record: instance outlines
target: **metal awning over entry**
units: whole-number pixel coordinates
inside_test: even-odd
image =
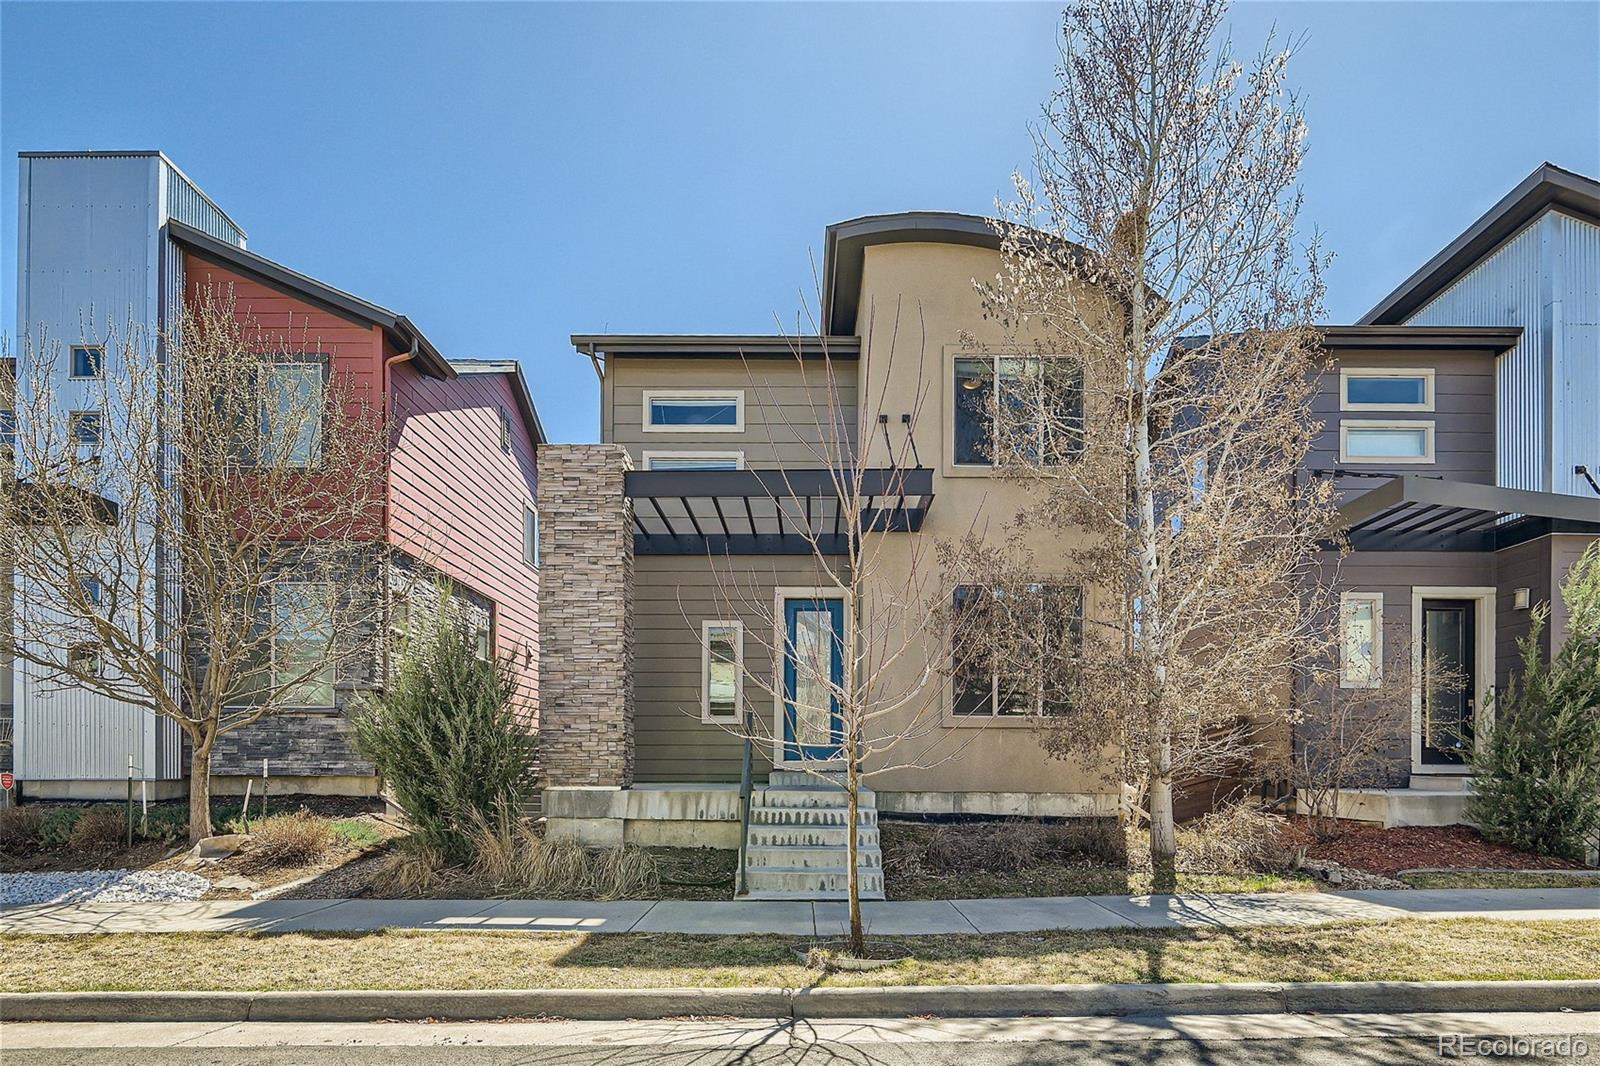
[[[810,555],[816,549],[828,554],[844,554],[849,548],[850,523],[846,501],[841,501],[840,480],[844,481],[845,495],[852,495],[850,473],[823,469],[775,470],[631,471],[625,475],[625,494],[632,499],[636,554]],[[918,532],[934,497],[932,469],[919,467],[907,469],[869,469],[861,471],[861,529],[870,532]]]
[[[1495,551],[1550,532],[1600,533],[1600,500],[1402,474],[1345,503],[1339,510],[1342,529],[1354,550],[1412,550]]]

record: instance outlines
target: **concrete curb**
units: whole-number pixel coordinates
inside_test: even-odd
[[[726,1016],[772,1019],[839,1019],[933,1015],[946,1017],[1103,1016],[1150,1014],[1361,1013],[1600,1011],[1600,980],[1568,981],[1377,982],[971,986],[900,986],[876,988],[560,989],[457,991],[143,992],[26,993],[0,995],[0,1021],[109,1022],[200,1021],[234,1022],[251,1021],[348,1022],[433,1019],[453,1021],[546,1017],[579,1020],[658,1019],[691,1016]]]

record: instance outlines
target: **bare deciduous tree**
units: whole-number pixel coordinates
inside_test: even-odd
[[[19,357],[15,483],[5,500],[0,537],[15,550],[17,635],[6,634],[6,649],[28,664],[36,690],[83,689],[175,720],[190,744],[190,836],[210,835],[210,763],[218,738],[286,708],[333,705],[335,686],[376,672],[383,606],[385,434],[383,413],[366,385],[337,370],[292,320],[269,326],[236,307],[231,292],[200,292],[167,335],[153,339],[136,326],[112,332],[77,354],[47,338],[31,338]],[[62,358],[95,360],[88,380],[68,380]]]
[[[861,793],[871,779],[895,771],[932,768],[959,756],[980,730],[951,731],[942,720],[952,665],[972,658],[965,645],[980,634],[975,624],[951,611],[954,576],[972,568],[963,562],[973,533],[955,543],[903,531],[894,504],[906,491],[896,478],[921,466],[911,439],[927,393],[919,369],[911,395],[896,394],[893,401],[912,410],[892,431],[879,415],[888,410],[894,343],[881,355],[865,340],[858,360],[833,360],[823,337],[821,355],[802,357],[798,342],[794,348],[801,376],[825,398],[810,400],[810,417],[792,423],[780,415],[786,441],[801,443],[806,459],[777,465],[770,503],[783,511],[785,527],[801,539],[815,586],[843,599],[847,621],[843,641],[790,639],[773,587],[787,583],[775,567],[712,557],[714,595],[725,617],[753,619],[748,638],[758,654],[738,661],[745,703],[734,720],[718,723],[727,731],[775,753],[787,744],[815,750],[837,748],[837,757],[808,756],[785,766],[842,784],[846,797],[850,949],[860,954],[866,931],[861,917],[859,814]],[[808,511],[802,471],[825,471],[824,510]],[[750,371],[751,386],[774,413],[785,409],[769,396],[773,385]],[[883,435],[883,465],[868,465],[868,433]],[[863,385],[858,407],[843,398],[841,372]],[[700,621],[685,613],[685,620],[704,641]],[[776,716],[755,709],[763,706],[786,708]],[[783,716],[791,718],[792,736],[784,736]],[[832,716],[839,723],[836,736],[826,726]],[[901,502],[917,506],[914,493]]]
[[[1046,744],[1056,752],[1121,748],[1127,780],[1146,786],[1153,867],[1169,878],[1175,861],[1174,782],[1190,775],[1237,771],[1265,717],[1286,715],[1294,674],[1322,648],[1314,557],[1334,506],[1331,486],[1298,476],[1317,426],[1309,414],[1319,361],[1323,255],[1315,241],[1297,246],[1298,174],[1306,145],[1302,110],[1285,86],[1290,50],[1268,45],[1247,69],[1216,45],[1226,8],[1223,0],[1111,0],[1066,11],[1058,84],[1036,133],[1035,177],[1016,176],[1016,200],[1002,209],[1002,271],[980,287],[990,314],[1019,336],[1046,337],[999,354],[989,388],[994,463],[1034,492],[1021,521],[1082,534],[1066,565],[1071,582],[1096,587],[1103,609],[1087,614],[1083,654],[1067,681],[1074,713],[1044,719]]]

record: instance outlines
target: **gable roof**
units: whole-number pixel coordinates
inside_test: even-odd
[[[1600,225],[1600,182],[1546,161],[1454,240],[1357,321],[1361,325],[1393,325],[1403,321],[1538,216],[1552,207]]]
[[[448,364],[459,375],[488,374],[506,374],[512,377],[512,388],[524,421],[532,436],[535,446],[549,442],[545,434],[519,361],[512,359],[491,360],[487,359],[451,359]]]
[[[200,230],[170,219],[165,226],[169,238],[203,257],[276,289],[295,295],[330,312],[361,324],[380,326],[398,347],[408,350],[415,347],[417,353],[415,361],[424,372],[435,378],[448,379],[456,376],[456,371],[409,319],[402,315],[302,274],[248,250],[218,239]]]

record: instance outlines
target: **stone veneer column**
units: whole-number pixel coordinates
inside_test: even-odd
[[[547,785],[554,787],[626,788],[631,785],[634,763],[632,649],[633,525],[630,502],[624,493],[624,473],[632,467],[631,456],[621,444],[543,445],[538,450],[538,491],[541,567],[539,588],[541,760]]]

